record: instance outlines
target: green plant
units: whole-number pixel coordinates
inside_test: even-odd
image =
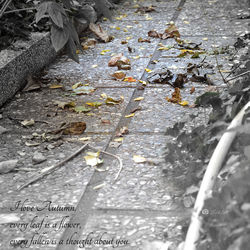
[[[73,1],[71,0],[51,0],[47,1],[25,0],[20,1],[14,0],[1,0],[0,18],[0,34],[1,38],[0,43],[0,49],[8,47],[15,39],[22,38],[27,38],[32,30],[39,30],[43,29],[48,30],[48,25],[50,28],[52,44],[56,51],[58,51],[65,47],[66,47],[69,57],[79,63],[79,59],[76,53],[77,49],[82,50],[76,28],[76,24],[82,24],[86,26],[96,21],[96,12],[101,15],[111,18],[110,8],[111,4],[106,0],[88,0],[90,1],[82,0]]]

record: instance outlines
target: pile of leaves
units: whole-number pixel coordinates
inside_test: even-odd
[[[237,136],[231,147],[228,157],[218,176],[214,190],[210,198],[206,200],[202,215],[204,219],[202,234],[197,249],[202,250],[208,249],[219,250],[244,250],[249,248],[250,230],[250,186],[249,182],[250,174],[250,110],[247,110],[244,117],[242,126],[236,128]],[[176,138],[167,144],[166,161],[175,167],[163,169],[165,173],[172,176],[176,180],[176,184],[183,189],[183,205],[186,207],[192,207],[199,189],[200,184],[210,158],[221,136],[226,130],[228,126],[237,113],[241,110],[246,103],[250,101],[250,78],[249,74],[245,74],[242,78],[238,78],[232,86],[225,90],[220,94],[213,92],[208,92],[197,98],[196,104],[201,107],[212,107],[213,109],[209,116],[208,124],[197,126],[191,131],[187,131],[185,122],[178,123],[172,128],[167,130],[167,135]],[[236,71],[236,75],[247,71],[249,66],[249,56],[250,48],[247,53],[241,57],[245,59],[245,69]],[[247,35],[244,39],[248,39]]]
[[[110,10],[112,8],[112,4],[108,0],[98,1],[100,0],[78,1],[67,0],[55,1],[51,1],[23,0],[19,1],[15,0],[1,0],[0,19],[0,50],[7,48],[18,39],[28,39],[31,31],[47,31],[50,26],[52,44],[56,51],[58,51],[65,47],[70,58],[71,58],[77,62],[79,61],[77,53],[77,49],[82,50],[79,40],[77,30],[80,26],[87,27],[91,25],[93,31],[99,29],[93,24],[97,21],[97,17],[103,15],[111,19],[112,14]]]

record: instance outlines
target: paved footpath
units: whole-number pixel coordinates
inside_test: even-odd
[[[148,84],[142,87],[139,81],[133,82],[115,81],[110,75],[116,70],[107,66],[113,53],[124,53],[131,61],[131,69],[125,73],[135,79],[145,81],[150,73],[145,70],[166,67],[174,73],[184,73],[189,63],[200,63],[205,55],[193,60],[188,56],[181,58],[176,56],[181,52],[177,49],[159,50],[161,43],[168,47],[175,43],[173,39],[162,40],[148,37],[148,31],[155,29],[160,32],[164,31],[171,20],[176,23],[182,39],[197,43],[203,42],[201,47],[210,52],[234,44],[236,37],[249,29],[249,19],[238,19],[246,9],[247,1],[192,0],[170,1],[135,1],[125,1],[118,6],[118,14],[112,23],[106,20],[100,25],[116,38],[110,43],[99,43],[92,49],[87,50],[80,54],[80,65],[64,56],[59,57],[46,71],[43,77],[49,84],[38,91],[20,93],[1,110],[2,116],[0,125],[8,129],[7,133],[2,134],[0,149],[0,160],[19,159],[20,171],[0,175],[1,194],[0,205],[0,218],[13,224],[1,224],[0,249],[6,250],[15,248],[9,243],[14,239],[28,240],[31,249],[55,249],[60,250],[73,249],[110,249],[114,248],[96,239],[113,240],[113,246],[117,249],[131,250],[136,249],[145,249],[145,241],[173,242],[173,249],[182,239],[182,221],[190,216],[190,209],[183,206],[182,191],[176,184],[177,180],[161,171],[168,166],[164,158],[165,145],[171,138],[165,135],[166,128],[173,126],[176,122],[187,120],[187,124],[191,124],[188,119],[189,114],[201,113],[201,122],[205,121],[202,110],[171,103],[166,100],[173,92],[173,88],[166,84]],[[21,191],[16,191],[18,187],[27,181],[34,172],[61,161],[79,148],[83,144],[78,139],[84,136],[89,137],[89,145],[119,156],[123,162],[123,168],[117,181],[114,181],[120,164],[110,156],[103,155],[104,162],[101,169],[106,171],[96,171],[91,167],[87,167],[83,159],[84,153],[76,157],[53,173]],[[26,142],[33,143],[44,132],[55,128],[65,121],[84,121],[88,126],[83,136],[67,136],[55,141],[47,140],[33,148]],[[76,113],[55,107],[54,101],[75,101],[79,105],[89,102],[101,101],[99,96],[104,93],[116,99],[124,96],[124,101],[118,105],[104,105],[94,109],[89,113]],[[194,103],[196,97],[205,92],[206,85],[189,81],[181,91],[183,100]],[[71,96],[68,89],[79,81],[96,89],[91,95]],[[215,85],[222,89],[226,87],[216,69],[217,62],[213,53],[207,53],[205,61],[214,67],[214,73],[210,76]],[[225,72],[233,66],[226,53],[217,55],[218,63]],[[157,11],[144,14],[134,13],[138,4],[145,6],[154,5]],[[35,151],[41,152],[48,160],[38,165],[32,164],[32,158]],[[22,127],[17,120],[9,118],[32,119],[37,121],[33,127]],[[123,136],[123,143],[118,148],[116,133],[127,126],[129,133]],[[73,211],[50,211],[48,200],[52,206],[74,207]],[[133,162],[133,155],[143,156],[151,161],[140,163]],[[151,39],[151,43],[138,43],[139,37]],[[51,84],[61,84],[64,88],[55,89],[47,87]],[[40,239],[54,240],[47,245],[35,240]],[[74,228],[59,227],[60,222],[64,225],[69,222]],[[127,118],[135,109],[139,109],[133,117]],[[140,101],[133,101],[140,96],[145,98]],[[19,201],[23,204],[23,209],[15,203]],[[194,85],[195,93],[189,93]],[[27,205],[31,211],[24,211]],[[128,52],[128,46],[132,48],[132,52]],[[16,249],[22,248],[16,243]],[[39,224],[44,217],[43,225]],[[46,221],[50,227],[45,227]],[[120,43],[127,40],[127,44]]]

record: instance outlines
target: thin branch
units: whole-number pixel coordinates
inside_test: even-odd
[[[91,146],[88,147],[94,150],[98,151],[109,156],[111,156],[118,160],[119,164],[119,166],[120,166],[118,171],[116,175],[114,180],[116,181],[118,179],[121,172],[123,168],[123,166],[122,159],[119,157],[115,155],[105,151],[101,151]]]
[[[221,71],[220,70],[217,57],[215,54],[215,56],[217,67],[217,68],[222,78],[224,83],[228,84]]]
[[[7,0],[3,5],[0,11],[0,18],[1,18],[5,11],[8,7],[12,1],[13,0]]]
[[[243,73],[233,77],[230,79],[225,81],[227,81],[228,82],[233,80],[237,78],[247,74],[250,73],[250,71],[247,71]]]
[[[36,8],[32,7],[30,8],[26,8],[13,10],[4,12],[3,15],[12,13],[24,11],[31,10],[36,10]]]
[[[55,165],[53,165],[44,169],[42,169],[39,173],[34,175],[31,180],[30,180],[26,183],[22,185],[22,186],[18,188],[18,192],[19,191],[33,183],[39,180],[45,176],[53,172],[58,168],[63,165],[67,162],[74,158],[76,156],[85,149],[88,145],[89,144],[84,144],[83,146],[67,158],[64,160]]]

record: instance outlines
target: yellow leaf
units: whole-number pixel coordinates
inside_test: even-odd
[[[118,137],[120,138],[115,138],[114,141],[117,142],[123,142],[124,137],[123,139],[123,137]]]
[[[149,73],[153,72],[152,71],[151,69],[145,68],[145,71]]]
[[[125,118],[129,118],[134,116],[136,114],[134,113],[131,114],[127,115],[126,114]]]
[[[107,99],[105,101],[106,104],[110,105],[114,105],[119,104],[123,102],[123,98],[121,97],[120,99],[116,100],[111,97],[107,97]]]
[[[105,49],[107,50],[103,50],[99,53],[102,55],[103,55],[111,50],[109,49]]]
[[[100,95],[102,99],[106,99],[107,97],[108,96],[104,93],[103,93]]]
[[[178,103],[183,106],[188,106],[189,105],[188,101],[182,101]]]
[[[85,156],[84,157],[85,160],[87,165],[94,167],[104,162],[102,161],[104,160],[99,159],[100,152],[95,153],[93,152],[87,152],[87,155]]]
[[[144,99],[144,97],[138,97],[133,100],[135,101],[140,101]]]
[[[125,26],[128,28],[132,28],[134,26],[129,25]]]
[[[185,20],[183,22],[186,24],[190,24],[190,22]]]
[[[96,108],[102,105],[102,103],[100,102],[87,102],[86,104],[93,107],[97,107]]]
[[[76,50],[76,54],[79,54],[80,52],[80,50]]]
[[[25,120],[20,123],[24,126],[31,126],[35,124],[35,122],[32,118],[31,120]]]
[[[133,155],[133,161],[136,163],[143,163],[147,161],[146,158],[139,155]]]
[[[49,86],[49,88],[54,89],[62,88],[63,86],[64,85],[57,84],[53,84]]]
[[[207,41],[208,39],[209,38],[206,37],[202,38],[202,40]]]
[[[120,30],[120,27],[116,27],[116,30]]]
[[[99,66],[96,64],[91,66],[93,67],[91,68],[97,68]]]
[[[133,36],[130,36],[126,37],[126,40],[130,40],[132,37]]]
[[[147,84],[147,82],[145,81],[139,80],[140,83],[142,83],[142,85],[146,86]]]
[[[107,21],[108,19],[105,17],[103,17],[103,21]]]
[[[138,55],[136,56],[134,56],[133,59],[139,59],[141,57]]]
[[[73,86],[72,84],[72,89],[75,89],[81,86],[82,86],[84,85],[80,82],[75,83]]]
[[[125,27],[123,30],[124,32],[128,32],[128,31]]]
[[[80,141],[88,141],[92,138],[90,137],[83,137],[81,138],[77,139]]]

